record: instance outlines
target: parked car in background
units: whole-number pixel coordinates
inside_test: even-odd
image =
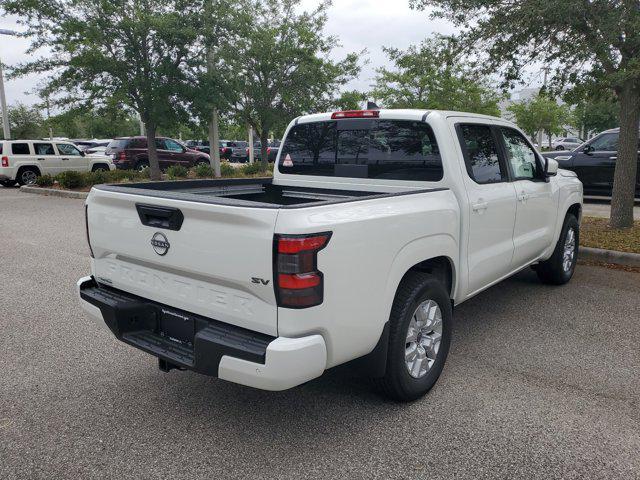
[[[205,153],[210,155],[210,142],[205,140],[204,141],[190,140],[185,143],[188,147]],[[223,159],[229,160],[232,154],[231,142],[222,139],[219,143],[219,148],[220,158]]]
[[[97,147],[106,147],[113,139],[93,139],[91,140],[73,140],[73,143],[82,151],[83,151]]]
[[[89,147],[84,150],[85,154],[90,155],[103,155],[107,156],[106,151],[107,146],[105,145],[103,146]]]
[[[552,142],[552,148],[555,150],[572,150],[580,146],[580,145],[585,142],[577,137],[563,137],[559,138]]]
[[[543,159],[514,124],[498,118],[457,112],[415,110],[371,110],[326,113],[299,117],[289,125],[273,179],[208,180],[96,186],[87,197],[85,212],[92,273],[77,282],[77,295],[85,312],[120,341],[157,357],[161,371],[190,370],[265,390],[285,390],[320,376],[327,369],[355,360],[366,376],[375,377],[385,393],[396,400],[411,401],[425,394],[436,382],[444,366],[453,332],[453,307],[531,265],[543,283],[561,285],[572,279],[578,256],[582,187],[574,172],[559,170],[556,161]],[[529,308],[564,301],[559,295],[534,292],[526,285]],[[121,357],[140,362],[140,356]]]
[[[614,175],[618,152],[619,134],[619,128],[602,132],[572,151],[568,152],[550,152],[543,154],[546,158],[556,159],[561,168],[574,171],[582,182],[584,186],[585,194],[611,196],[613,187]],[[635,190],[635,196],[640,199],[640,156],[639,154]]]
[[[246,150],[248,146],[248,142],[244,141],[228,141],[228,148],[231,148],[231,154],[228,161],[235,162],[247,162],[247,154]]]
[[[0,141],[0,184],[7,187],[17,184],[24,185],[34,184],[39,176],[46,174],[54,175],[67,171],[76,171],[80,172],[116,169],[110,158],[103,156],[90,156],[79,150],[73,143],[68,141],[28,140],[14,140],[10,141]]]
[[[136,136],[134,137],[124,137],[114,139],[108,146],[106,150],[106,154],[110,154],[117,169],[135,169],[141,171],[149,167],[147,139],[147,136]],[[172,165],[180,165],[189,168],[201,163],[209,164],[210,160],[208,154],[188,147],[180,142],[174,139],[163,137],[156,137],[156,146],[160,168],[165,169]]]
[[[279,151],[280,145],[280,141],[269,142],[267,149],[268,158],[268,162],[273,163],[276,159]],[[262,155],[261,142],[256,142],[254,145],[254,160],[258,161],[261,160]],[[246,151],[246,157],[245,161],[249,161],[249,150],[247,146]]]

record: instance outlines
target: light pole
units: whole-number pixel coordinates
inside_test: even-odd
[[[11,138],[10,133],[10,129],[8,113],[6,102],[6,97],[5,93],[3,77],[2,68],[2,63],[0,60],[0,108],[2,112],[3,131],[4,137],[7,140]],[[4,29],[0,29],[0,35],[9,35],[13,36],[18,33],[11,30]]]

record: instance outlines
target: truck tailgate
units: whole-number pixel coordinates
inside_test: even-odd
[[[273,236],[278,210],[274,209],[217,205],[168,199],[162,199],[93,189],[87,200],[87,217],[90,242],[94,257],[93,273],[97,281],[138,296],[214,319],[270,335],[277,335],[277,309],[273,285]],[[162,210],[170,212],[179,211],[184,218],[177,231],[174,224],[162,223]],[[136,205],[150,206],[144,225]]]

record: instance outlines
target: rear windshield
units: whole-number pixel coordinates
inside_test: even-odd
[[[113,149],[118,149],[125,148],[129,139],[115,139],[110,142],[107,146],[108,148]]]
[[[293,126],[282,144],[278,170],[284,174],[419,181],[437,181],[443,178],[443,169],[439,149],[430,125],[417,121],[357,119],[342,120],[301,124]]]

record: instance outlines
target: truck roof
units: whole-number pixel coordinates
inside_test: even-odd
[[[459,117],[479,118],[491,120],[495,120],[512,123],[503,118],[475,113],[440,110],[415,109],[379,109],[379,118],[393,119],[426,120],[427,117],[437,117],[446,118],[454,116]],[[325,112],[321,113],[300,116],[293,121],[296,123],[306,123],[331,120],[332,115],[337,112]]]

